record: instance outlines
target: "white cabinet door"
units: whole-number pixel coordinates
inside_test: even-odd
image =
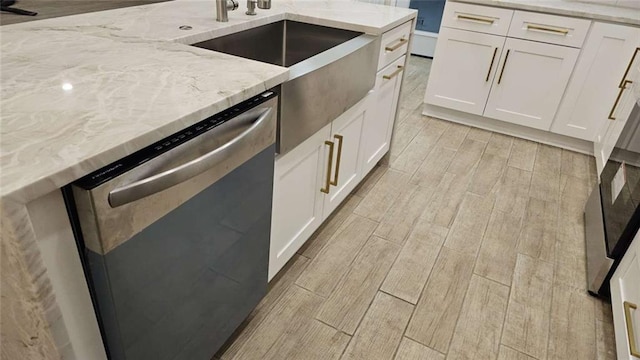
[[[624,129],[635,103],[633,93],[636,83],[626,83],[624,87],[619,89],[620,97],[612,109],[612,113],[614,120],[608,120],[602,128],[602,135],[598,135],[598,141],[594,142],[594,153],[596,160],[596,164],[598,175],[600,175],[616,144],[621,134]]]
[[[636,360],[640,359],[640,232],[636,236],[610,280],[612,305],[617,353],[618,360]],[[636,354],[632,356],[632,347]]]
[[[508,38],[504,46],[504,50],[500,60],[500,66],[494,81],[484,114],[484,116],[529,127],[545,130],[549,130],[573,69],[580,50],[573,48],[530,41]]]
[[[425,95],[425,102],[431,104],[478,115],[482,115],[498,65],[505,41],[505,37],[442,27],[438,36],[435,54]]]
[[[356,186],[361,179],[362,174],[361,169],[361,161],[359,161],[359,151],[365,115],[366,111],[367,99],[365,98],[344,113],[338,118],[332,122],[331,141],[334,145],[334,157],[332,162],[333,166],[330,172],[331,178],[331,185],[328,193],[324,198],[323,219],[326,219],[331,213],[346,197]]]
[[[406,56],[403,56],[379,72],[378,72],[374,89],[367,95],[367,110],[365,115],[361,145],[362,173],[366,175],[389,150],[392,132],[396,114],[403,72]]]
[[[591,141],[601,141],[604,134],[600,134],[601,138],[597,138],[598,131],[608,122],[608,118],[618,93],[622,78],[629,65],[636,48],[640,46],[640,28],[604,23],[595,23],[583,47],[574,72],[551,129],[552,132]]]
[[[324,194],[320,190],[323,185],[327,168],[327,155],[325,140],[330,137],[331,126],[330,124],[286,154],[277,158],[275,165],[272,221],[269,266],[269,281],[278,272],[319,226],[323,220]]]

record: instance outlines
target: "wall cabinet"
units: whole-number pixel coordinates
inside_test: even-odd
[[[579,53],[579,49],[524,40],[507,38],[500,61],[500,68],[494,80],[484,114],[484,116],[529,127],[544,130],[549,130],[572,72]]]
[[[551,130],[553,132],[590,141],[602,141],[610,116],[621,118],[619,110],[613,107],[619,92],[625,70],[629,67],[636,48],[640,47],[640,28],[604,23],[595,23],[584,45],[572,78]],[[597,135],[600,130],[604,130],[599,139]]]
[[[636,360],[640,359],[640,252],[640,233],[638,233],[623,258],[610,280],[612,305],[617,353],[618,360]]]
[[[482,115],[490,92],[492,83],[503,49],[505,37],[443,27],[440,31],[425,97],[425,102],[435,105],[478,115]]]

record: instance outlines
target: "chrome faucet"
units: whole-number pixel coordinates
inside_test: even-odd
[[[264,9],[270,9],[271,7],[271,0],[247,0],[247,10],[245,14],[248,15],[256,15],[255,9],[257,4],[257,8]]]
[[[216,0],[216,20],[219,22],[228,22],[228,10],[232,11],[238,9],[238,2],[235,0]]]

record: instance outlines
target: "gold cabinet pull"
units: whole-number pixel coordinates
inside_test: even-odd
[[[398,39],[396,44],[392,45],[385,46],[385,51],[391,52],[396,50],[405,44],[408,40],[403,37],[399,39]]]
[[[633,82],[629,80],[625,80],[619,90],[618,94],[608,117],[608,119],[613,120],[617,120],[614,116],[615,111],[618,105],[623,93],[626,88],[628,84],[632,84]]]
[[[627,301],[623,301],[624,309],[624,313],[628,339],[630,352],[631,356],[640,357],[640,352],[635,341],[635,336],[633,326],[631,313],[631,309],[637,310],[637,305]]]
[[[496,21],[494,19],[490,18],[483,17],[470,15],[466,15],[458,14],[457,17],[460,20],[473,21],[480,22],[488,24],[492,24]]]
[[[564,35],[566,36],[569,32],[569,30],[567,29],[563,29],[545,26],[539,25],[527,24],[527,30],[530,30],[547,32]]]
[[[503,76],[504,71],[506,67],[507,61],[509,56],[510,50],[507,50],[507,53],[506,53],[504,62],[501,70],[497,84],[500,84],[501,80]]]
[[[327,195],[329,192],[331,181],[331,170],[333,165],[333,161],[334,143],[330,141],[326,140],[324,144],[329,146],[329,150],[328,161],[326,176],[325,185],[324,187],[319,190]]]
[[[383,79],[388,80],[389,80],[395,77],[404,70],[402,65],[398,65],[396,70],[390,74],[388,75],[383,75]]]
[[[640,47],[637,47],[634,52],[630,60],[626,69],[619,85],[619,88],[623,88],[624,84],[624,83],[629,72],[638,52],[640,52]]]
[[[497,46],[494,50],[491,62],[489,68],[486,78],[486,82],[488,82],[495,59],[498,49],[498,47]]]
[[[342,148],[344,137],[341,135],[336,134],[334,137],[337,141],[339,141],[338,145],[337,154],[336,168],[333,181],[330,182],[331,185],[337,186],[338,184],[340,166],[341,162]]]

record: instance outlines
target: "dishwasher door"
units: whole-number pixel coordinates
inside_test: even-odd
[[[267,281],[274,168],[277,96],[262,102],[260,97],[229,110],[149,147],[161,153],[138,152],[134,160],[138,165],[125,171],[132,161],[116,162],[71,185],[64,194],[75,203],[74,220],[93,299],[109,358],[134,360],[155,359],[209,360],[266,293]],[[204,166],[201,161],[216,151],[225,155]],[[113,197],[132,187],[137,191],[125,192],[126,198]],[[169,175],[175,186],[158,178]],[[187,180],[182,175],[185,168],[191,169]],[[168,151],[157,144],[170,146]],[[176,168],[184,169],[175,175]]]

